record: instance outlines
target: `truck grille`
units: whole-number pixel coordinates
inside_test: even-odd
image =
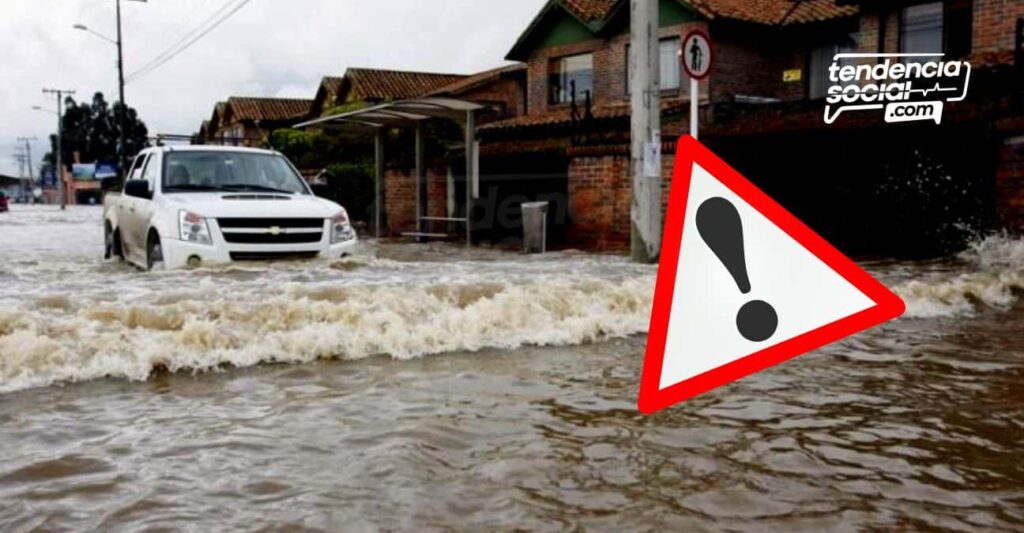
[[[227,228],[262,229],[267,229],[272,227],[289,228],[308,228],[322,229],[324,226],[324,218],[219,218],[218,223],[222,229]]]
[[[233,261],[262,261],[305,260],[314,258],[318,256],[318,252],[231,252],[230,256]]]
[[[304,244],[319,243],[322,239],[322,231],[317,233],[300,233],[296,234],[284,233],[275,235],[270,233],[259,234],[237,233],[224,233],[225,241],[229,243],[240,244]]]
[[[324,219],[296,218],[258,218],[226,218],[217,220],[226,242],[236,244],[261,244],[276,245],[307,244],[320,243],[323,237]]]

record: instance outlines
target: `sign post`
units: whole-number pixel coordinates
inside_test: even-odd
[[[690,78],[690,135],[696,139],[699,135],[700,82],[709,76],[713,62],[713,52],[711,46],[710,38],[707,33],[699,29],[695,29],[687,34],[683,42],[682,56],[684,69]]]

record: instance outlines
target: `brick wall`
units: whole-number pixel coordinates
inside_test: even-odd
[[[571,223],[567,236],[567,246],[575,248],[600,251],[629,251],[631,233],[632,185],[630,157],[622,152],[606,155],[581,155],[570,159],[568,178],[569,212]],[[666,144],[662,160],[662,215],[666,212],[675,158],[675,154],[668,150],[672,145]]]
[[[459,98],[479,103],[497,105],[503,108],[503,112],[486,118],[480,122],[485,124],[487,119],[498,119],[523,115],[526,111],[526,104],[524,90],[520,82],[514,79],[504,77],[454,95]]]
[[[1002,226],[1013,233],[1024,233],[1024,136],[1010,138],[1006,140],[1000,150],[1000,159],[997,174],[997,212]]]
[[[568,179],[569,213],[571,224],[568,230],[567,239],[569,246],[592,250],[608,251],[628,249],[631,231],[630,220],[631,205],[629,176],[630,160],[627,156],[609,155],[574,158],[570,161]]]
[[[807,69],[807,51],[802,43],[779,41],[778,37],[767,30],[740,29],[733,27],[709,27],[704,21],[667,27],[660,30],[660,38],[683,36],[692,29],[699,28],[711,33],[715,48],[715,70],[710,82],[701,84],[701,99],[711,98],[718,103],[732,101],[735,95],[770,97],[790,101],[806,98],[806,83],[783,83],[783,71],[787,69]],[[628,102],[627,71],[629,34],[622,34],[607,40],[596,40],[535,51],[529,62],[528,95],[530,114],[546,114],[555,107],[549,104],[548,81],[549,65],[553,59],[579,53],[592,52],[594,56],[594,105],[601,105]],[[661,97],[666,104],[683,103],[689,101],[689,78],[683,73],[678,91],[666,91]],[[766,49],[765,42],[773,43],[772,47]]]
[[[1024,2],[1017,0],[973,0],[973,53],[979,53],[1010,50],[1015,44],[1016,19],[1024,17]],[[857,35],[858,51],[865,53],[894,53],[899,52],[901,12],[898,8],[886,11],[865,11],[860,18],[860,29]],[[886,21],[884,50],[878,50],[880,22],[883,17]]]
[[[1024,3],[1019,0],[974,0],[974,20],[973,53],[988,52],[1012,49],[1015,43],[1016,20],[1024,16]]]
[[[391,169],[385,171],[384,182],[385,214],[387,233],[393,236],[399,236],[404,232],[412,232],[416,230],[416,196],[414,174],[412,170]],[[427,191],[427,216],[436,217],[447,217],[447,166],[437,165],[427,168],[425,179]]]
[[[627,47],[631,37],[626,33],[606,39],[596,39],[568,45],[551,47],[534,51],[528,62],[527,100],[529,114],[545,114],[557,109],[566,107],[567,104],[555,105],[549,104],[549,73],[552,60],[567,56],[589,52],[594,54],[594,93],[591,100],[595,106],[628,103],[627,78]],[[664,38],[682,36],[692,27],[706,25],[699,23],[670,26],[659,30],[659,37]],[[688,101],[688,80],[683,73],[679,92],[664,94],[663,101]]]
[[[396,235],[403,232],[415,230],[415,189],[412,174],[406,171],[394,170],[386,170],[384,177],[384,188],[386,225],[392,235]]]
[[[715,48],[715,62],[714,71],[710,79],[712,101],[717,102],[732,102],[736,95],[767,97],[788,100],[802,99],[805,95],[805,83],[783,83],[783,71],[792,68],[802,68],[806,80],[806,51],[796,49],[785,43],[781,46],[777,44],[779,38],[762,31],[739,32],[724,29],[715,32],[711,35]],[[773,43],[772,47],[766,47],[764,43]]]

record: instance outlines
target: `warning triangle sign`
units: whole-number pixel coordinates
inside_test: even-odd
[[[906,311],[904,302],[693,138],[687,135],[679,141],[667,214],[663,246],[639,398],[639,409],[647,414],[655,412],[898,317]]]

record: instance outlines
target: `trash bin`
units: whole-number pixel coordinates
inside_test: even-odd
[[[547,229],[547,215],[549,207],[549,202],[530,202],[521,204],[523,219],[524,243],[524,249],[526,253],[546,253]]]

